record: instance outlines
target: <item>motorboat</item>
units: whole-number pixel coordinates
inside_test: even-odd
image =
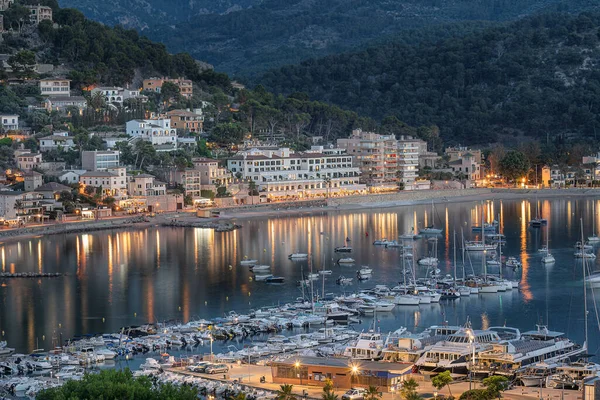
[[[424,235],[437,235],[442,233],[443,229],[439,228],[435,228],[435,226],[431,225],[420,230],[419,233],[419,234]]]
[[[439,260],[435,257],[425,257],[420,259],[419,258],[418,263],[419,265],[430,266],[437,266],[439,262]]]
[[[254,265],[258,263],[258,260],[252,259],[245,259],[239,262],[243,266],[249,266]]]
[[[542,257],[541,262],[544,264],[551,264],[555,263],[555,259],[553,255],[549,253]]]
[[[345,257],[338,260],[338,264],[351,264],[355,263],[355,261],[354,259],[349,257]]]
[[[271,269],[270,265],[254,265],[249,267],[252,271],[266,271]]]
[[[373,269],[367,266],[364,266],[357,272],[361,275],[371,275],[373,271]]]
[[[577,251],[573,254],[576,258],[595,259],[596,257],[597,256],[593,253],[592,253],[585,251]]]
[[[293,260],[296,259],[304,259],[308,258],[308,254],[306,253],[293,253],[289,255],[288,258]]]
[[[339,276],[336,280],[336,284],[340,285],[344,285],[351,284],[352,282],[352,278],[347,278],[343,276]]]
[[[413,232],[409,232],[401,235],[398,237],[402,240],[416,240],[420,238],[421,236]]]
[[[522,264],[519,260],[512,256],[509,256],[505,264],[507,267],[518,268],[522,266]]]
[[[340,246],[342,247],[337,247],[333,250],[336,252],[339,252],[348,253],[352,252],[352,247],[348,246]]]
[[[271,276],[264,280],[268,283],[282,283],[286,280],[285,279],[284,277],[276,276]]]
[[[271,274],[258,274],[260,275],[255,275],[254,278],[255,281],[265,281],[269,278],[274,276]]]
[[[393,248],[398,247],[402,247],[402,244],[394,240],[395,241],[391,241],[386,244],[385,247],[391,247]]]
[[[544,385],[547,377],[556,373],[556,367],[559,365],[555,363],[548,363],[544,361],[540,361],[542,362],[535,363],[528,366],[522,371],[517,374],[517,379],[526,387],[539,387]]]
[[[390,243],[392,243],[392,242],[386,239],[378,239],[373,242],[373,245],[380,246],[386,246]]]
[[[556,366],[556,373],[547,377],[546,380],[546,387],[553,388],[575,388],[579,389],[583,383],[584,380],[591,377],[596,376],[600,373],[600,365],[592,362],[587,362],[583,360],[578,360],[578,361],[562,365]]]
[[[320,273],[318,274],[323,275],[330,275],[332,274],[332,270],[322,270],[318,272]]]
[[[307,278],[311,280],[315,280],[319,278],[320,276],[320,274],[318,273],[309,273],[307,276]]]
[[[7,342],[5,341],[0,341],[0,356],[6,356],[11,354],[15,351],[13,350],[15,349],[7,347]]]
[[[398,294],[391,298],[392,302],[397,305],[410,306],[416,306],[420,304],[420,298],[417,296],[412,295],[408,294]]]
[[[355,343],[346,347],[343,353],[343,356],[355,360],[379,360],[382,356],[382,351],[384,347],[384,342],[380,333],[370,330],[367,332],[361,332]]]

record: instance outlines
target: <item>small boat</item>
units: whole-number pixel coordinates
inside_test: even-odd
[[[271,274],[262,274],[260,275],[255,275],[254,278],[255,281],[265,281],[274,276]]]
[[[248,267],[253,271],[265,271],[270,269],[271,268],[270,265],[255,265]]]
[[[466,251],[494,251],[498,247],[497,244],[486,244],[482,242],[474,241],[466,241],[464,247]]]
[[[401,247],[402,245],[396,241],[392,241],[388,242],[385,246],[386,247]]]
[[[346,258],[342,258],[338,260],[338,264],[352,264],[356,261],[353,258],[347,257]]]
[[[596,234],[592,234],[594,235],[588,237],[587,240],[590,243],[599,243],[600,241],[600,236],[599,238]]]
[[[308,254],[306,253],[293,253],[288,256],[289,259],[304,259],[308,258]]]
[[[582,245],[582,242],[578,241],[577,243],[576,241],[575,249],[578,250],[593,250],[593,246],[588,243],[587,242]]]
[[[391,242],[386,239],[378,239],[380,240],[375,240],[373,243],[373,245],[380,246],[386,246]]]
[[[341,285],[346,285],[351,283],[352,282],[352,278],[347,278],[343,276],[341,276],[336,279],[336,284]]]
[[[307,278],[311,280],[315,280],[318,279],[320,274],[318,273],[309,273],[307,276]]]
[[[522,266],[522,263],[514,257],[511,256],[510,258],[509,256],[505,264],[507,267],[518,268]]]
[[[330,275],[332,274],[332,270],[323,270],[318,272],[320,273],[318,274],[325,275]]]
[[[416,240],[420,238],[421,236],[412,232],[408,233],[406,233],[398,237],[402,240]]]
[[[437,266],[439,262],[439,261],[437,258],[433,257],[426,257],[419,259],[418,262],[419,265],[430,266]]]
[[[574,256],[577,258],[596,259],[596,255],[595,254],[583,251],[578,251],[574,253]]]
[[[340,246],[342,247],[337,247],[333,250],[336,252],[339,252],[348,253],[352,252],[352,247],[348,246]]]
[[[419,234],[424,235],[437,235],[442,233],[443,229],[437,228],[436,229],[433,225],[420,229]]]
[[[542,218],[535,218],[529,221],[529,225],[534,228],[538,228],[547,223],[547,220]]]
[[[268,283],[282,283],[286,280],[285,279],[284,277],[275,276],[271,276],[264,280]]]
[[[543,246],[542,247],[538,249],[538,253],[543,254],[544,254],[548,253],[548,249],[545,245]]]
[[[485,232],[494,232],[495,234],[497,223],[489,224],[490,223],[485,223],[483,224],[483,228],[482,230],[482,226],[476,225],[472,226],[472,231],[475,232]]]
[[[487,260],[486,263],[487,265],[492,266],[500,266],[501,264],[502,263],[498,260],[494,259],[490,260]]]
[[[555,259],[553,255],[549,253],[548,252],[541,260],[541,262],[544,264],[550,264],[555,263]]]
[[[358,272],[365,275],[368,274],[372,274],[373,271],[372,268],[371,268],[367,266],[363,266]]]
[[[249,266],[254,265],[258,263],[258,260],[252,259],[245,259],[240,262],[241,265],[245,266]]]

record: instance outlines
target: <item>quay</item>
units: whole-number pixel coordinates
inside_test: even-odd
[[[192,376],[208,380],[212,380],[224,383],[237,383],[250,388],[277,392],[281,384],[273,382],[272,371],[271,367],[265,366],[231,363],[226,363],[230,369],[226,375],[220,374],[214,375],[187,371],[184,367],[170,368],[165,371],[184,376]],[[502,398],[516,400],[583,400],[583,391],[565,390],[545,388],[518,386],[502,392]],[[427,376],[418,373],[408,375],[419,383],[418,394],[425,399],[442,399],[448,397],[448,390],[445,388],[440,391],[433,387]],[[321,399],[323,392],[321,386],[293,384],[294,392],[298,399]],[[469,390],[470,383],[466,381],[456,381],[451,384],[450,388],[455,399],[459,398],[461,394]],[[382,400],[402,400],[401,394],[392,392],[383,392]],[[347,388],[335,388],[334,393],[340,397],[346,392]],[[472,389],[478,389],[483,388],[480,381],[472,381]],[[260,383],[260,378],[265,376],[265,383]]]

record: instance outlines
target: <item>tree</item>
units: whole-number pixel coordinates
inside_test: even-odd
[[[473,390],[469,390],[462,393],[459,399],[462,400],[490,400],[489,393],[487,390],[483,389],[471,389]]]
[[[34,51],[23,50],[8,58],[8,63],[11,67],[18,77],[29,78],[33,77],[35,75],[36,57]]]
[[[333,391],[334,387],[333,381],[329,378],[328,377],[325,381],[324,388],[323,386],[323,391],[327,392],[332,391]]]
[[[400,392],[402,396],[405,400],[416,400],[421,397],[417,395],[417,391],[416,391],[419,386],[418,382],[413,378],[410,378],[403,382],[402,388],[401,388]]]
[[[249,192],[247,193],[251,196],[258,196],[259,194],[259,193],[257,189],[257,185],[255,181],[254,180],[250,180],[248,184],[249,188]]]
[[[228,123],[223,123],[216,125],[213,129],[211,133],[213,140],[220,144],[226,144],[237,143],[241,142],[244,136],[245,129],[238,123],[232,122]]]
[[[444,387],[448,387],[449,392],[449,396],[452,396],[452,391],[451,393],[450,385],[453,381],[453,379],[450,373],[450,371],[445,371],[431,378],[431,382],[434,387],[439,390],[440,390]]]
[[[166,103],[171,103],[171,101],[177,101],[180,95],[180,89],[176,84],[172,82],[167,81],[163,83],[160,91],[161,95],[161,100]]]
[[[285,384],[280,386],[280,388],[277,392],[276,400],[295,400],[297,399],[295,395],[293,393],[293,385]]]
[[[322,394],[322,400],[338,400],[339,398],[338,394],[337,396],[333,391],[324,391]]]
[[[380,392],[378,387],[374,386],[369,386],[365,394],[365,400],[374,400],[381,399],[382,397],[381,392]]]
[[[483,380],[483,385],[485,386],[490,398],[501,398],[501,392],[508,388],[508,378],[503,376],[495,375],[496,376],[491,376]]]
[[[85,186],[84,191],[84,193],[90,196],[94,195],[96,192],[96,188],[93,186],[87,185],[89,186]]]
[[[44,390],[37,394],[36,398],[40,400],[85,399],[133,399],[158,400],[197,400],[198,393],[196,388],[187,385],[175,386],[171,384],[161,384],[155,385],[149,377],[134,378],[130,370],[124,370],[103,370],[98,373],[86,373],[81,381],[71,380],[60,387]]]
[[[8,9],[3,12],[4,20],[4,26],[9,27],[13,29],[17,28],[19,33],[20,33],[25,23],[29,21],[31,13],[29,9],[18,4],[12,4]]]
[[[526,156],[522,153],[518,151],[509,151],[500,161],[499,167],[501,173],[507,180],[515,182],[520,178],[526,176],[530,168],[529,161]]]

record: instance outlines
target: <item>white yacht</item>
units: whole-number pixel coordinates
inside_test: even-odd
[[[469,241],[465,242],[465,250],[468,251],[494,251],[498,248],[496,243],[492,244],[487,244],[482,242],[476,241]]]
[[[342,258],[338,260],[338,264],[351,264],[355,263],[355,260],[353,258],[347,257],[346,258]]]
[[[270,265],[254,265],[249,267],[252,271],[266,271],[271,269]]]
[[[308,258],[308,254],[306,253],[293,253],[289,255],[288,258],[293,260],[296,259],[304,259]]]
[[[558,365],[559,364],[553,363],[547,363],[544,361],[527,366],[522,372],[517,374],[517,377],[525,387],[536,387],[544,385],[547,377],[554,374]]]
[[[418,263],[419,265],[430,266],[437,266],[439,262],[439,260],[435,257],[425,257],[420,259],[419,258]]]
[[[355,344],[347,346],[343,354],[346,357],[356,360],[377,360],[381,359],[384,346],[384,342],[380,333],[370,330],[367,332],[362,332],[359,336]]]
[[[595,363],[580,360],[575,362],[561,365],[556,368],[556,373],[551,375],[546,378],[546,387],[553,388],[580,388],[584,380],[593,376],[600,374],[600,365]]]

